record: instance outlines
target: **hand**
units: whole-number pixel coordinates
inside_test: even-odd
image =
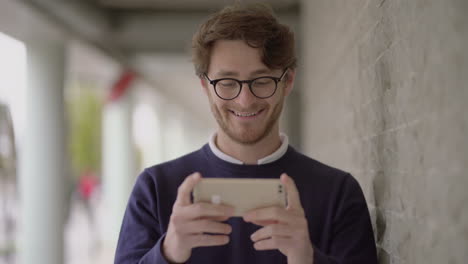
[[[309,263],[313,263],[313,248],[310,240],[308,228],[308,223],[301,204],[298,191],[294,182],[288,175],[282,173],[281,180],[286,189],[288,205],[287,208],[273,207],[268,207],[251,210],[245,214],[243,218],[246,222],[250,222],[263,227],[251,235],[251,238],[254,243],[255,250],[267,250],[278,249],[282,254],[286,255],[289,264]]]
[[[188,176],[179,187],[177,197],[173,209],[165,239],[163,242],[163,254],[169,262],[181,263],[185,262],[190,258],[192,248],[204,246],[211,246],[224,245],[229,242],[229,235],[232,230],[231,226],[220,222],[227,220],[234,212],[234,208],[228,206],[205,203],[192,203],[190,194],[196,184],[200,181],[201,177],[200,173],[195,173]],[[212,233],[213,235],[205,234]]]

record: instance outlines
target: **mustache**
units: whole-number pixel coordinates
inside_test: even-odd
[[[256,112],[260,110],[265,108],[265,106],[264,105],[256,104],[251,106],[247,108],[238,105],[236,104],[232,104],[234,105],[229,105],[223,106],[224,109],[229,110],[234,110],[238,112]]]

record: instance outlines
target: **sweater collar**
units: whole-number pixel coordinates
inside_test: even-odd
[[[280,139],[282,143],[280,147],[274,152],[266,157],[262,158],[257,161],[257,165],[259,165],[271,163],[281,158],[287,151],[289,143],[288,137],[285,133],[280,133]],[[223,160],[234,164],[243,165],[243,162],[233,157],[228,155],[223,152],[217,147],[215,142],[217,133],[215,131],[210,138],[209,142],[209,146],[212,152],[219,158]]]

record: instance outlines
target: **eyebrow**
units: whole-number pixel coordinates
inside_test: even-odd
[[[217,72],[216,76],[225,77],[238,77],[239,75],[239,73],[234,71],[229,71],[221,70]],[[250,77],[262,74],[271,74],[271,70],[265,68],[263,69],[259,69],[254,71],[249,74]]]

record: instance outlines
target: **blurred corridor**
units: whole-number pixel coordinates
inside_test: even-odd
[[[137,176],[146,167],[172,159],[198,149],[207,142],[216,125],[190,59],[190,40],[199,23],[211,13],[234,1],[90,0],[0,0],[0,263],[91,264],[112,263],[118,233],[129,194]],[[286,104],[281,121],[282,131],[289,135],[290,144],[310,156],[350,172],[359,181],[369,204],[376,238],[380,263],[465,263],[468,256],[468,193],[465,189],[468,183],[468,31],[468,2],[461,0],[377,0],[269,0],[280,21],[290,26],[296,34],[299,63],[296,85]],[[93,179],[83,180],[92,173]]]

